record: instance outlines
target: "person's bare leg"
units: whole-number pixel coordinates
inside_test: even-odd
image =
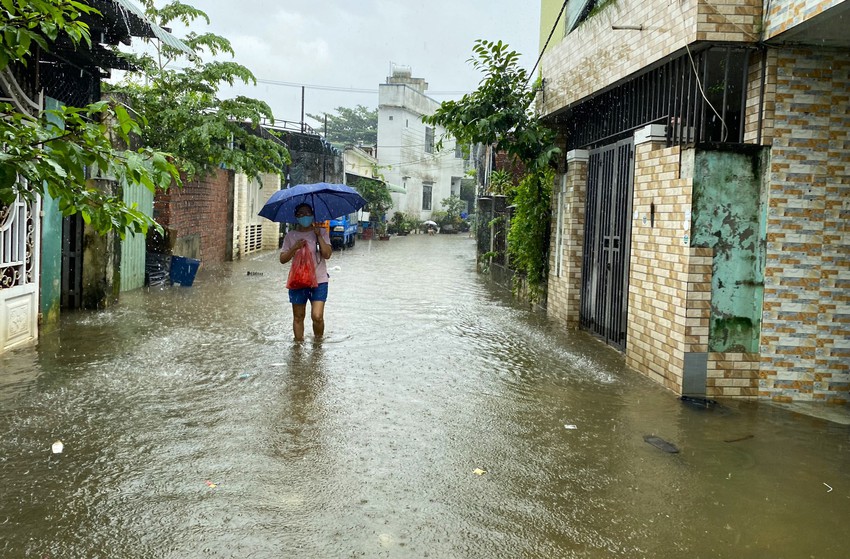
[[[304,322],[306,314],[306,304],[300,305],[292,304],[293,316],[293,330],[295,341],[303,341],[304,337]]]
[[[325,303],[324,301],[311,301],[311,316],[313,332],[315,337],[318,338],[322,337],[324,333],[324,320],[323,315]]]

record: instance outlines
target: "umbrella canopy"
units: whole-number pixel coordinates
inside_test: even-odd
[[[326,183],[315,183],[298,185],[275,192],[257,214],[274,222],[296,223],[295,208],[302,203],[310,204],[314,211],[314,220],[323,221],[335,219],[358,210],[366,204],[366,200],[354,189],[346,185]]]
[[[435,222],[431,220],[427,220],[429,221],[424,221],[423,224],[427,226],[433,226],[435,227],[439,225]]]

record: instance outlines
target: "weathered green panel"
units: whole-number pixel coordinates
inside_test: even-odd
[[[144,234],[128,233],[122,243],[121,250],[120,281],[120,291],[127,291],[139,288],[144,286],[146,246]],[[131,205],[136,204],[139,210],[149,216],[153,215],[153,195],[145,186],[138,185],[123,188],[123,196],[124,202]]]
[[[42,315],[40,329],[42,333],[55,329],[58,325],[61,301],[62,236],[62,215],[58,208],[58,202],[50,197],[46,190],[42,200],[41,241],[40,281],[40,296],[39,311]],[[60,108],[60,103],[54,99],[45,97],[45,109],[54,110]],[[48,119],[57,121],[48,114]]]
[[[767,150],[758,146],[735,145],[733,150],[700,148],[695,155],[694,185],[693,189],[692,246],[714,248],[711,302],[711,319],[709,337],[709,352],[758,352],[763,298],[766,237],[766,205],[763,175],[767,166]]]

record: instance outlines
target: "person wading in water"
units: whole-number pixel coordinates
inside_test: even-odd
[[[295,230],[289,231],[284,238],[279,257],[281,264],[285,264],[290,261],[299,249],[306,245],[315,247],[317,287],[289,290],[289,297],[293,313],[293,333],[296,341],[303,341],[307,301],[310,300],[312,326],[314,337],[321,338],[324,333],[324,309],[328,294],[328,284],[329,278],[326,261],[332,256],[332,249],[328,231],[319,223],[313,222],[314,212],[310,204],[300,204],[295,209],[295,216],[298,223]]]

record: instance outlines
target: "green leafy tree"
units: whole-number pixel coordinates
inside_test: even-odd
[[[515,209],[508,237],[508,247],[515,269],[522,273],[527,283],[529,297],[532,301],[541,297],[546,280],[551,182],[553,178],[548,166],[559,151],[554,142],[555,134],[540,121],[531,107],[536,93],[525,70],[518,65],[518,54],[500,41],[496,42],[477,40],[473,49],[472,65],[485,74],[476,91],[463,96],[460,100],[443,102],[433,115],[423,117],[424,123],[441,126],[462,144],[483,144],[495,146],[523,163],[527,173],[517,186],[513,201]]]
[[[351,185],[361,194],[367,203],[364,209],[370,212],[370,218],[372,222],[380,223],[386,213],[392,206],[392,199],[389,191],[386,185],[380,181],[364,179],[359,179]]]
[[[327,116],[327,132],[326,136],[329,141],[337,145],[375,145],[377,141],[378,109],[370,110],[361,104],[353,108],[339,107],[335,109],[337,115],[325,114],[307,114],[307,116],[315,120],[323,127]]]
[[[128,56],[140,71],[128,74],[125,80],[111,87],[110,91],[127,101],[128,105],[150,123],[141,134],[142,143],[174,154],[183,170],[190,176],[208,173],[220,165],[253,176],[263,172],[281,174],[290,157],[284,143],[270,131],[258,129],[261,122],[274,120],[271,109],[265,102],[244,96],[222,99],[218,96],[220,86],[237,83],[256,84],[256,79],[249,69],[237,63],[226,61],[203,62],[203,55],[235,54],[227,38],[215,34],[190,32],[182,41],[195,53],[187,59],[184,51],[157,41],[151,44],[155,52]],[[159,8],[155,7],[153,0],[144,0],[145,14],[150,20],[165,28],[176,21],[187,25],[200,18],[210,23],[205,12],[175,0]],[[169,65],[178,60],[189,64],[177,70]]]
[[[83,108],[66,107],[33,115],[18,105],[0,102],[0,206],[11,204],[18,196],[29,201],[48,192],[57,202],[64,215],[78,214],[100,234],[113,230],[123,237],[127,230],[144,233],[155,223],[135,208],[127,205],[120,198],[99,189],[89,177],[99,175],[112,177],[124,184],[141,184],[152,191],[158,186],[166,189],[173,180],[179,182],[177,169],[168,154],[146,148],[133,150],[116,148],[113,140],[129,147],[131,136],[141,133],[141,127],[122,106],[100,101]],[[33,0],[21,1],[3,0],[0,4],[0,71],[5,71],[14,64],[26,67],[33,63],[36,49],[49,52],[58,40],[77,47],[91,44],[89,29],[82,17],[86,14],[99,17],[100,13],[83,3],[66,0]]]
[[[526,71],[518,65],[519,54],[500,41],[496,42],[477,40],[473,49],[475,56],[469,60],[475,69],[482,71],[485,75],[476,91],[465,95],[458,101],[446,101],[431,115],[423,117],[424,123],[442,126],[458,143],[470,145],[479,143],[493,145],[516,157],[527,165],[547,166],[558,151],[554,143],[555,133],[541,122],[533,112],[532,105],[537,91],[529,85],[529,78]],[[437,145],[439,150],[442,146],[442,137]]]
[[[460,218],[460,214],[466,209],[466,203],[463,199],[462,201],[456,194],[449,195],[451,196],[440,201],[443,208],[451,219]]]
[[[546,282],[549,238],[551,193],[554,180],[554,170],[549,167],[536,167],[525,176],[516,187],[513,203],[515,209],[508,232],[508,245],[514,268],[524,271],[532,300],[536,299],[540,294],[540,290]]]

